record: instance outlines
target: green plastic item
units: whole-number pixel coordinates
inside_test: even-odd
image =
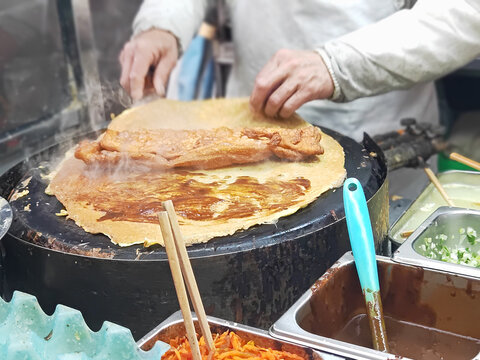
[[[57,306],[53,315],[49,316],[44,313],[34,296],[21,292],[15,291],[9,303],[0,298],[0,359],[5,360],[141,360],[160,360],[162,355],[170,348],[168,344],[158,341],[150,351],[144,351],[138,348],[129,329],[110,322],[105,322],[98,332],[91,331],[86,324],[81,313],[77,310],[61,305]]]
[[[441,172],[452,170],[477,171],[478,170],[451,159],[443,154],[444,153],[439,153],[438,156],[437,161],[438,171]]]

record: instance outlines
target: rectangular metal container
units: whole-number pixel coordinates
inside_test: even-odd
[[[453,345],[445,341],[446,351],[461,351],[461,356],[456,355],[444,358],[459,360],[467,352],[466,359],[472,359],[480,350],[480,281],[427,269],[397,263],[386,257],[377,256],[377,260],[383,306],[386,319],[387,338],[397,341],[397,346],[402,348],[402,357],[419,359],[418,353],[425,344],[425,339],[438,341],[443,346],[442,339],[453,339],[459,342]],[[277,338],[354,359],[395,359],[396,355],[384,353],[371,349],[371,339],[369,330],[355,333],[354,342],[370,341],[370,345],[361,345],[335,339],[344,329],[356,319],[365,315],[365,305],[352,254],[348,252],[336,263],[270,328],[271,335]],[[408,324],[408,332],[402,333],[412,337],[406,347],[404,339],[400,339],[397,331]],[[406,353],[407,346],[413,355]]]
[[[451,263],[426,257],[419,248],[419,243],[425,238],[429,237],[434,239],[436,235],[445,234],[447,238],[445,245],[451,248],[459,243],[459,229],[462,228],[472,227],[479,231],[480,237],[480,211],[465,209],[445,207],[440,207],[417,228],[412,234],[395,252],[393,256],[394,261],[423,267],[462,275],[480,279],[480,268],[470,266]],[[476,251],[480,250],[480,243],[473,246],[467,245]]]
[[[276,339],[270,336],[267,331],[208,316],[207,317],[212,334],[216,333],[220,334],[228,330],[233,331],[243,339],[248,341],[253,340],[256,345],[262,347],[285,351],[301,356],[307,360],[342,360],[343,358],[332,354],[328,354],[289,342]],[[180,336],[186,336],[186,331],[183,322],[183,318],[181,312],[177,311],[155,328],[139,340],[137,344],[140,348],[146,351],[151,349],[157,340],[168,343],[170,339]],[[199,325],[195,314],[192,314],[197,333],[200,333]]]
[[[417,198],[393,224],[388,233],[389,238],[395,247],[400,246],[407,238],[400,235],[405,232],[413,231],[437,209],[442,206],[446,205],[445,201],[443,200],[433,184],[429,183]],[[480,210],[480,172],[470,171],[459,171],[455,170],[441,173],[438,174],[438,179],[445,189],[449,196],[457,207]]]

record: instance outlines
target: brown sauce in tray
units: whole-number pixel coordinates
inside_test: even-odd
[[[480,281],[460,277],[427,270],[422,268],[378,261],[378,267],[382,302],[385,318],[386,334],[391,354],[421,360],[440,359],[453,360],[472,359],[480,350]],[[299,320],[299,325],[308,332],[373,349],[371,332],[368,323],[364,301],[354,264],[331,269],[313,286],[309,306],[312,312],[307,312],[303,318]]]
[[[480,350],[480,340],[443,331],[433,328],[397,320],[390,317],[385,317],[386,328],[390,353],[418,360],[427,360],[440,359],[453,360],[472,359]],[[332,338],[361,346],[372,348],[372,339],[366,314],[361,314],[354,317],[337,333]]]

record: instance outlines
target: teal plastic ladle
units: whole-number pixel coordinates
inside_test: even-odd
[[[375,249],[371,224],[366,200],[363,189],[360,182],[355,178],[348,178],[343,185],[343,193],[345,213],[350,242],[360,283],[365,300],[370,327],[372,335],[373,345],[376,350],[387,352],[389,351],[381,300],[377,268]]]

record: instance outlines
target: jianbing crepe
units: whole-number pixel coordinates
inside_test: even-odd
[[[320,143],[324,154],[309,156],[299,161],[274,157],[258,162],[211,169],[192,167],[173,168],[162,170],[151,168],[146,164],[137,164],[128,157],[116,163],[116,167],[105,169],[101,162],[88,164],[70,154],[60,165],[46,192],[56,196],[65,207],[69,217],[88,232],[105,234],[115,243],[121,246],[143,243],[147,245],[158,243],[164,245],[156,214],[162,210],[161,202],[169,199],[173,201],[183,233],[188,244],[204,242],[214,237],[228,235],[258,224],[275,222],[278,218],[289,215],[312,202],[325,191],[341,185],[345,177],[343,148],[332,138],[322,132]],[[271,119],[250,113],[248,99],[218,99],[206,101],[182,102],[168,100],[158,100],[140,107],[127,110],[115,118],[107,128],[113,132],[139,131],[215,129],[225,127],[230,129],[251,128],[266,128],[269,134],[275,129],[309,129],[310,125],[296,115],[288,119]]]

